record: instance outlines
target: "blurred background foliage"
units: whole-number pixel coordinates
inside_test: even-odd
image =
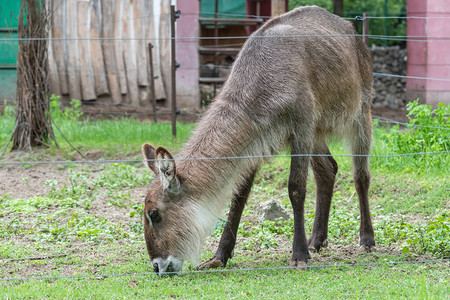
[[[348,18],[354,18],[357,16],[361,16],[366,13],[371,17],[378,17],[375,19],[370,19],[369,24],[369,34],[373,35],[392,36],[406,36],[406,19],[402,18],[406,16],[406,0],[343,0],[343,17]],[[317,5],[333,12],[333,8],[334,0],[289,0],[289,9],[291,10],[299,6],[312,5]],[[370,38],[370,45],[399,45],[403,47],[406,47],[406,42],[400,38],[397,40],[390,40]],[[357,22],[358,32],[362,33],[362,22]]]

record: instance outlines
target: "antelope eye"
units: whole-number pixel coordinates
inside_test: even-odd
[[[157,223],[161,222],[162,219],[161,218],[160,214],[158,210],[152,210],[149,212],[149,216],[153,224],[157,224]]]

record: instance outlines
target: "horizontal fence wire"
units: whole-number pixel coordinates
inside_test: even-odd
[[[374,72],[373,75],[379,77],[389,77],[411,79],[429,80],[436,81],[446,81],[450,82],[450,79],[442,78],[423,77],[415,76],[400,75],[392,74],[380,73]]]
[[[410,128],[426,128],[435,129],[446,130],[450,130],[450,127],[446,127],[432,126],[426,125],[414,124],[402,122],[397,121],[379,116],[375,115],[373,115],[374,119],[376,119],[380,121],[385,123],[396,124],[404,126]]]
[[[366,18],[369,19],[450,19],[450,17],[442,16],[405,16],[406,12],[391,13],[393,14],[397,14],[397,16],[371,16],[370,14],[384,14],[384,12],[371,12],[369,11],[364,13],[369,14]],[[252,18],[256,18],[269,19],[273,16],[260,16],[252,14],[242,14],[220,13],[219,11],[218,16],[228,16]],[[343,19],[350,20],[364,20],[363,16],[357,16],[353,17],[343,17]],[[199,13],[185,13],[181,12],[181,16],[185,15],[194,16],[199,16]],[[343,13],[358,15],[364,12],[363,11],[345,12]],[[200,16],[204,14],[215,15],[215,12],[200,12]]]
[[[308,265],[296,267],[269,267],[265,268],[219,269],[199,270],[176,272],[165,272],[164,275],[190,275],[212,273],[226,273],[249,272],[275,271],[298,270],[327,269],[337,269],[355,267],[365,267],[367,268],[379,266],[408,265],[412,264],[435,263],[444,263],[450,261],[450,259],[444,259],[416,260],[418,261],[396,261],[372,263],[358,263],[340,264],[318,265]],[[96,278],[132,277],[151,276],[159,276],[154,272],[143,272],[139,273],[131,273],[109,274],[70,275],[60,276],[46,276],[26,277],[22,277],[0,278],[0,281],[14,281],[37,280],[77,279]]]
[[[103,114],[128,115],[143,115],[147,116],[160,115],[172,115],[172,112],[167,111],[157,112],[156,113],[151,111],[145,112],[123,111],[83,111],[82,109],[81,113],[92,114]],[[385,123],[398,124],[410,128],[426,128],[444,130],[450,130],[450,127],[443,127],[426,125],[414,124],[403,122],[398,121],[386,118],[381,116],[373,115],[374,119],[379,120]],[[201,117],[205,113],[185,111],[181,111],[176,115],[193,115]],[[47,107],[49,104],[36,104],[32,106],[34,111],[38,107]],[[110,103],[104,102],[98,102],[96,101],[91,104],[87,104],[83,102],[86,105],[93,105],[97,104],[104,105],[110,105]],[[143,108],[139,106],[123,104],[123,107],[141,109]],[[62,104],[70,105],[70,102],[62,102]]]
[[[408,156],[450,154],[450,151],[437,151],[435,152],[418,152],[412,153],[390,154],[383,155],[363,154],[319,154],[315,153],[309,154],[287,154],[265,155],[234,156],[220,157],[208,157],[186,158],[160,159],[152,159],[146,160],[138,159],[116,160],[85,160],[63,161],[3,161],[5,162],[0,161],[0,166],[5,165],[31,165],[54,164],[104,164],[127,163],[133,163],[146,161],[149,162],[176,161],[194,161],[217,160],[226,160],[249,159],[260,159],[281,158],[304,157],[357,157],[380,158],[384,158],[403,157]]]
[[[367,37],[373,39],[401,41],[418,41],[422,42],[433,41],[450,41],[450,36],[434,36],[412,35],[385,35],[363,34],[299,34],[297,35],[272,35],[266,36],[252,35],[209,37],[193,36],[171,37],[158,37],[152,36],[130,37],[65,37],[57,38],[53,37],[31,38],[8,37],[0,38],[0,42],[34,41],[50,41],[54,42],[59,41],[89,41],[93,40],[104,41],[129,41],[172,40],[222,40],[245,39],[249,39],[292,38],[337,38],[360,37],[362,38]]]
[[[444,78],[423,77],[417,76],[399,75],[395,74],[381,73],[374,72],[372,76],[381,77],[390,77],[397,78],[426,80],[437,81],[443,81],[450,82],[450,79]],[[57,72],[49,72],[48,75],[69,75],[73,74],[82,75],[96,75],[96,73],[78,71],[74,72],[64,71],[59,71]],[[224,65],[204,64],[200,64],[199,67],[207,67],[212,69],[214,68],[231,69],[232,65]],[[200,68],[192,67],[184,67],[180,65],[179,69],[188,70],[197,70]],[[131,68],[126,71],[136,71],[139,69],[135,69]],[[78,70],[83,70],[83,67],[72,68]],[[110,72],[107,74],[116,74],[120,72],[118,71],[116,72]]]
[[[403,13],[399,13],[398,16],[371,16],[370,17],[370,13],[376,13],[374,12],[368,12],[369,16],[366,17],[358,15],[354,17],[342,17],[342,19],[349,20],[358,21],[362,21],[366,19],[445,19],[450,19],[450,17],[444,16],[404,16]],[[109,25],[119,23],[125,21],[137,23],[143,21],[148,22],[152,19],[161,19],[161,17],[165,16],[168,18],[172,15],[169,13],[165,14],[154,14],[137,18],[122,18],[119,20],[102,20],[101,23],[103,25]],[[237,21],[242,18],[257,19],[261,19],[266,20],[272,18],[272,16],[260,16],[252,14],[242,14],[220,13],[217,14],[221,17],[223,16],[236,17],[240,18],[232,18]],[[181,12],[180,16],[195,16],[200,18],[204,15],[208,15],[215,16],[215,12],[187,13]],[[17,33],[16,27],[11,27],[10,33]],[[50,27],[50,29],[57,28],[64,28],[61,26],[55,26],[53,23]],[[91,24],[91,22],[80,22],[79,25],[87,25]],[[354,14],[359,14],[362,12],[348,12]],[[8,30],[4,31],[4,32],[8,33]],[[215,22],[211,20],[212,24]]]
[[[382,12],[367,12],[369,15],[365,17],[358,15],[363,12],[346,12],[349,14],[357,15],[353,17],[340,17],[343,19],[353,21],[361,21],[367,19],[445,19],[450,19],[450,17],[444,16],[405,16],[404,13],[400,13],[396,16],[371,16],[371,14],[380,13],[385,14]],[[165,14],[152,14],[152,15],[135,18],[124,17],[119,20],[102,20],[101,23],[103,25],[113,25],[124,21],[137,23],[142,22],[148,22],[153,19],[160,19],[164,16],[170,19],[171,13],[167,13]],[[221,17],[239,17],[237,18],[231,18],[238,22],[241,19],[258,19],[267,20],[273,17],[271,16],[260,16],[252,14],[240,14],[224,13],[218,12],[219,19]],[[211,17],[206,18],[211,18],[217,13],[213,12],[189,13],[183,13],[181,10],[180,16],[195,16],[199,18],[203,17],[205,15],[210,15]],[[11,28],[8,32],[7,28],[4,32],[16,33],[16,27],[9,27]],[[91,24],[91,22],[79,22],[78,25],[87,25]],[[64,28],[61,26],[55,26],[53,23],[50,29],[57,28]],[[214,21],[211,21],[212,25],[214,24]]]

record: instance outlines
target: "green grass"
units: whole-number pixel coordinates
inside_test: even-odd
[[[449,297],[449,262],[421,264],[384,265],[357,267],[316,268],[306,271],[284,270],[268,270],[185,274],[160,278],[153,275],[143,240],[142,211],[142,196],[153,175],[139,163],[130,164],[53,166],[60,172],[46,178],[33,197],[15,198],[0,192],[0,278],[47,276],[68,276],[131,273],[151,273],[138,276],[0,281],[0,298],[214,298],[442,298]],[[336,157],[339,166],[329,223],[329,247],[312,257],[311,266],[357,263],[381,263],[407,260],[449,258],[450,254],[450,155],[437,155],[430,157],[370,158],[372,179],[370,197],[377,249],[374,253],[358,253],[359,212],[349,157]],[[234,258],[229,263],[226,269],[276,268],[288,265],[293,234],[293,220],[260,222],[254,215],[254,208],[260,202],[277,198],[288,212],[292,212],[286,186],[289,173],[290,158],[279,157],[262,166],[256,180],[241,224]],[[191,124],[178,124],[178,138],[172,139],[168,123],[155,124],[124,118],[113,120],[75,120],[72,110],[56,118],[56,125],[76,147],[99,158],[138,158],[141,144],[147,142],[177,151],[187,139],[195,126]],[[381,126],[375,122],[373,154],[391,154],[403,151],[402,145],[418,136],[404,130]],[[315,187],[311,173],[307,184],[306,214],[307,236],[311,230],[314,213]],[[10,108],[0,119],[0,144],[6,143],[14,126],[13,115]],[[219,220],[217,229],[207,242],[202,259],[208,259],[214,252],[223,224]],[[433,137],[417,151],[427,151],[437,145],[445,149],[449,135],[443,130],[439,141]],[[30,159],[60,160],[60,152],[53,146],[38,155],[29,154]],[[27,171],[39,170],[39,166],[14,166],[23,169],[21,183],[27,185],[35,179]],[[69,160],[75,154],[56,130],[58,141]],[[348,149],[333,141],[329,146],[334,154],[349,153]],[[50,255],[65,255],[57,258],[23,259]],[[183,270],[192,271],[194,266],[188,263]],[[431,133],[423,131],[416,134],[427,137]]]
[[[303,271],[302,272],[289,270],[279,271],[258,271],[231,273],[196,274],[162,278],[157,278],[153,275],[115,278],[85,279],[55,279],[40,281],[11,282],[3,285],[4,291],[0,293],[2,297],[21,298],[84,298],[107,299],[132,298],[149,298],[153,299],[168,298],[196,299],[253,298],[263,299],[274,298],[280,299],[297,298],[312,298],[316,299],[333,298],[368,298],[372,299],[387,298],[432,299],[446,298],[450,292],[448,278],[450,274],[448,266],[413,265],[415,266],[383,266],[375,268],[344,268]]]
[[[115,119],[108,119],[98,120],[90,119],[76,120],[68,118],[59,117],[54,119],[54,133],[62,151],[68,155],[75,155],[76,153],[66,141],[66,139],[79,150],[84,153],[92,153],[99,152],[106,158],[119,158],[119,154],[123,157],[130,154],[135,154],[142,144],[147,142],[155,145],[168,147],[172,149],[179,149],[190,135],[195,126],[194,124],[177,124],[177,138],[173,137],[171,131],[171,124],[167,123],[159,123],[155,124],[148,121],[142,122],[136,119],[123,117]],[[4,115],[0,119],[0,144],[2,148],[8,141],[14,128],[14,121],[15,115],[13,109],[9,107],[5,111]],[[59,150],[53,145],[47,152],[52,155],[58,154]]]
[[[194,124],[177,124],[177,137],[173,138],[171,132],[171,125],[167,123],[162,123],[152,124],[148,122],[140,122],[134,119],[128,118],[122,118],[115,120],[100,120],[92,121],[88,120],[81,122],[65,122],[58,126],[61,131],[74,146],[83,150],[94,149],[102,151],[109,157],[117,157],[117,154],[125,154],[136,153],[136,149],[140,149],[141,144],[148,142],[156,145],[174,148],[180,148],[190,134],[194,127]],[[57,132],[57,138],[62,144],[66,144],[58,133]]]

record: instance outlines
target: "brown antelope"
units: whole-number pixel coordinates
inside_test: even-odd
[[[294,235],[291,267],[306,264],[310,249],[318,250],[326,244],[330,206],[338,165],[330,154],[326,141],[332,134],[348,138],[353,155],[354,177],[360,208],[360,245],[367,250],[375,245],[368,200],[369,176],[367,155],[370,149],[371,135],[372,64],[370,54],[362,39],[356,35],[351,23],[316,6],[310,6],[296,9],[269,21],[249,38],[238,55],[228,79],[176,160],[165,148],[144,144],[142,150],[145,161],[157,178],[151,185],[145,198],[144,223],[146,244],[154,270],[159,274],[180,271],[184,260],[198,261],[206,235],[216,226],[217,218],[228,203],[227,199],[232,199],[228,220],[216,252],[212,258],[199,267],[204,268],[224,267],[231,257],[241,216],[259,165],[265,160],[260,157],[276,153],[288,145],[292,154],[314,154],[310,156],[292,156],[288,189],[294,217]],[[312,235],[307,241],[304,226],[304,203],[309,162],[312,167],[317,187],[317,199]],[[250,156],[250,158],[234,159],[230,157]]]

